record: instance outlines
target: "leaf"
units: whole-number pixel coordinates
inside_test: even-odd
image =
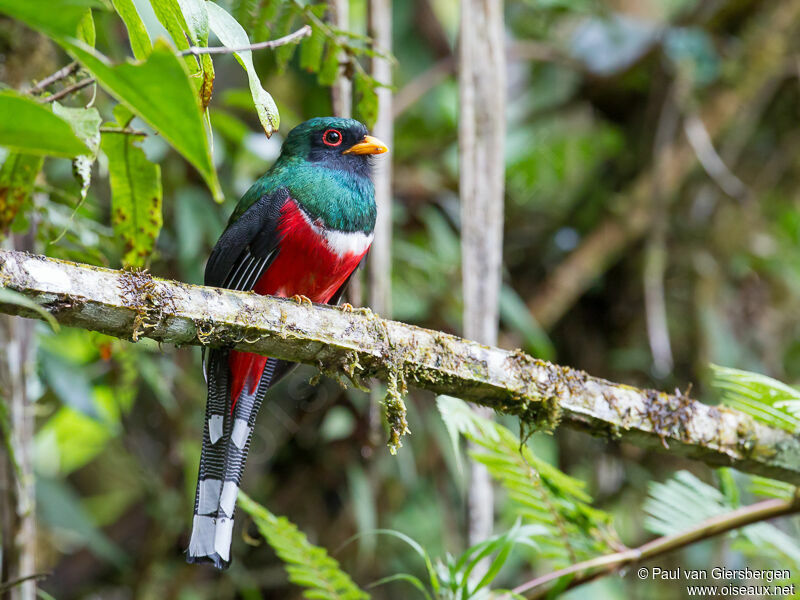
[[[290,2],[282,4],[280,14],[273,28],[272,34],[274,38],[279,38],[289,34],[294,20],[297,14],[296,5]],[[275,58],[279,71],[284,71],[296,50],[296,44],[286,44],[275,49]]]
[[[209,30],[208,15],[205,0],[150,0],[158,19],[167,30],[179,50],[186,50],[191,45],[206,47],[208,43]],[[201,105],[205,109],[209,104],[212,96],[215,73],[212,60],[210,55],[204,54],[199,59],[190,55],[184,56],[184,61],[191,75],[202,74],[197,87]]]
[[[318,74],[318,83],[323,86],[332,86],[338,75],[340,66],[339,61],[339,55],[341,48],[330,39],[328,42],[324,60]]]
[[[534,319],[531,312],[514,289],[507,284],[503,284],[500,295],[499,304],[500,318],[509,329],[516,330],[523,337],[526,351],[538,358],[552,361],[555,357],[555,348],[547,334]]]
[[[96,40],[96,33],[92,9],[88,8],[78,25],[77,30],[77,38],[85,43],[89,46],[94,47]]]
[[[43,349],[39,354],[39,362],[41,366],[43,378],[63,404],[89,417],[97,419],[99,416],[93,401],[93,395],[92,388],[84,370],[79,368],[79,363],[75,363]]]
[[[688,471],[680,471],[664,483],[654,482],[649,485],[648,498],[644,506],[647,516],[644,522],[645,528],[658,535],[671,535],[680,533],[695,526],[708,519],[733,511],[736,507],[714,487],[702,481]],[[796,566],[800,566],[800,548],[796,541],[769,523],[760,522],[729,533],[733,537],[746,539],[752,546],[744,549],[751,555],[762,556],[766,554],[775,554],[788,558],[794,562]]]
[[[356,108],[361,120],[370,128],[374,125],[378,115],[378,97],[375,88],[375,84],[374,80],[365,74],[360,69],[355,71],[354,82],[354,89],[356,100]]]
[[[250,90],[259,119],[267,137],[271,136],[279,127],[279,116],[277,107],[271,95],[263,89],[252,60],[252,52],[248,50],[234,53],[238,61],[247,73]],[[230,48],[249,46],[250,40],[242,27],[230,14],[213,2],[207,2],[210,27],[223,45]]]
[[[116,235],[125,242],[125,250],[123,261],[126,266],[143,266],[152,252],[162,225],[162,192],[159,166],[150,162],[141,148],[135,144],[134,136],[110,134],[103,134],[102,147],[109,160],[109,171],[112,195],[112,224]]]
[[[259,531],[284,563],[290,581],[305,588],[304,597],[328,600],[369,600],[369,595],[356,586],[348,574],[342,571],[337,561],[328,555],[325,549],[311,544],[305,535],[293,524],[284,517],[277,517],[264,507],[255,502],[242,492],[239,492],[238,501],[242,509],[252,517]]]
[[[178,0],[193,44],[200,47],[207,47],[210,28],[207,7],[205,0]],[[212,57],[208,54],[202,54],[200,58],[200,66],[202,73],[202,83],[200,87],[200,97],[203,108],[207,108],[210,103],[213,90],[215,75]]]
[[[89,150],[88,154],[78,156],[73,161],[73,173],[81,184],[81,201],[85,200],[91,181],[91,168],[96,159],[100,144],[100,131],[101,117],[96,108],[79,108],[65,107],[56,102],[53,106],[53,112],[68,122],[78,138],[85,143]]]
[[[43,166],[43,157],[35,155],[15,153],[10,153],[0,169],[0,236],[8,229],[22,206],[30,195],[37,175]]]
[[[75,36],[84,23],[87,8],[103,6],[96,0],[0,0],[0,13],[4,13],[25,23],[54,39]]]
[[[223,197],[211,156],[210,142],[206,132],[201,108],[184,62],[174,54],[174,50],[165,40],[157,40],[149,57],[138,64],[127,63],[114,66],[106,57],[73,37],[83,16],[85,7],[96,3],[86,0],[27,0],[23,3],[12,0],[0,0],[0,10],[21,20],[31,27],[50,35],[89,70],[103,88],[151,126],[200,172],[217,201],[222,201]],[[51,19],[46,13],[62,12],[72,14],[72,20],[61,18]],[[67,155],[72,156],[85,153],[84,149]],[[12,114],[7,112],[0,105],[0,114]],[[184,48],[189,45],[184,39]]]
[[[178,50],[185,50],[191,45],[186,34],[191,38],[191,32],[184,16],[183,11],[177,0],[151,0],[151,5],[158,20],[167,30]],[[195,59],[190,56],[186,56],[187,63],[196,65]]]
[[[157,40],[149,57],[141,63],[112,66],[102,56],[88,48],[75,44],[67,45],[68,51],[88,68],[106,90],[124,105],[150,125],[191,163],[197,168],[218,201],[222,201],[222,195],[213,161],[200,107],[188,75],[181,61],[165,41]]]
[[[532,532],[530,537],[542,548],[540,553],[562,565],[569,563],[573,554],[579,557],[592,556],[610,550],[608,542],[599,533],[606,529],[611,520],[609,515],[588,505],[591,499],[584,490],[584,483],[565,474],[552,465],[538,458],[527,444],[521,442],[519,437],[498,423],[480,416],[459,399],[441,395],[437,400],[438,409],[451,435],[456,431],[475,444],[477,449],[469,453],[472,458],[487,467],[491,476],[499,481],[507,492],[509,501],[513,503],[514,513],[530,524],[545,527],[538,533]]]
[[[86,153],[88,149],[74,134],[68,123],[53,113],[51,109],[31,99],[19,95],[11,91],[0,92],[0,115],[13,115],[13,118],[0,118],[0,145],[17,152],[32,154],[60,156],[69,158]]]
[[[800,391],[772,378],[756,373],[714,365],[711,366],[713,376],[712,385],[721,392],[723,403],[731,407],[751,415],[757,420],[793,433],[800,429]]]
[[[152,50],[152,42],[133,1],[134,0],[112,0],[115,9],[125,24],[128,34],[132,51],[136,59],[143,60],[147,58]]]
[[[312,27],[312,31],[310,37],[302,43],[300,50],[300,67],[311,72],[318,72],[320,68],[323,56],[325,41],[325,36],[323,31],[318,27]]]
[[[59,324],[55,319],[52,314],[33,300],[20,293],[5,287],[0,287],[0,304],[10,304],[23,307],[28,308],[34,311],[39,315],[49,324],[53,331],[58,332],[60,328]]]

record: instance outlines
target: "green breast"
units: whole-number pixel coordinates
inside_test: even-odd
[[[287,160],[283,157],[244,194],[230,220],[235,220],[260,197],[282,187],[287,187],[291,197],[315,220],[320,220],[326,228],[344,231],[361,231],[367,233],[373,232],[376,216],[376,208],[374,200],[374,186],[369,178],[353,173],[326,168],[318,164],[296,159]]]

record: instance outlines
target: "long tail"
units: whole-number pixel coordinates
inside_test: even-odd
[[[209,354],[207,371],[208,391],[201,457],[196,494],[191,537],[186,562],[195,563],[208,562],[220,569],[229,567],[235,504],[246,460],[255,419],[268,388],[288,370],[289,363],[271,358],[267,361],[255,390],[251,391],[245,386],[234,404],[231,398],[231,382],[228,350],[212,350]]]

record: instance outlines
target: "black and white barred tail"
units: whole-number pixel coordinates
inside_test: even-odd
[[[229,354],[228,350],[211,350],[208,357],[207,370],[208,391],[200,466],[197,485],[191,536],[187,556],[187,563],[211,563],[219,569],[226,569],[231,561],[230,553],[233,531],[235,504],[246,460],[255,419],[268,388],[288,370],[289,363],[273,359],[268,360],[258,386],[251,394],[245,385],[231,413]]]

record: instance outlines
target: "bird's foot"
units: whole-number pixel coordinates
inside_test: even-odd
[[[354,307],[349,303],[344,303],[340,305],[342,312],[348,313],[352,313],[354,309]]]
[[[299,304],[307,304],[308,306],[312,306],[313,304],[311,300],[306,296],[304,295],[296,294],[291,297],[291,299]]]

